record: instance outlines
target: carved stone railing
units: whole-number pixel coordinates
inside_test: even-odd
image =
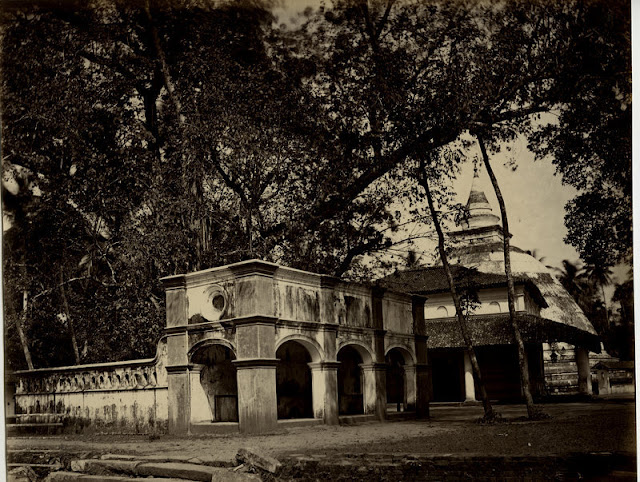
[[[166,340],[162,338],[158,344],[157,354],[154,358],[105,363],[27,370],[14,372],[12,377],[15,381],[15,401],[16,419],[18,423],[31,423],[63,421],[68,425],[85,427],[89,425],[105,428],[114,428],[118,431],[156,431],[166,424],[167,412]]]
[[[29,394],[52,393],[69,393],[93,390],[131,390],[147,388],[167,387],[166,372],[165,368],[156,366],[156,358],[121,362],[73,366],[14,372],[17,379],[16,395]]]

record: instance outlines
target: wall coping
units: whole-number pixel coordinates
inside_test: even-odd
[[[139,359],[100,363],[54,367],[39,368],[32,370],[22,370],[11,372],[15,376],[25,376],[45,374],[60,372],[72,372],[79,371],[102,370],[112,368],[119,368],[135,366],[148,366],[156,364],[160,357],[160,345],[166,341],[166,335],[160,338],[156,348],[156,355],[152,358]]]

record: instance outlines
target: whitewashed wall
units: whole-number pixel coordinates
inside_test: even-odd
[[[93,430],[123,433],[165,432],[168,417],[166,359],[166,342],[163,338],[159,343],[156,357],[142,360],[30,370],[16,372],[15,410],[18,423],[62,422],[66,430],[75,431],[91,426]]]

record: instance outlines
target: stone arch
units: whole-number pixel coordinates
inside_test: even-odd
[[[336,353],[338,353],[344,348],[349,346],[357,351],[362,359],[362,364],[370,364],[374,362],[374,356],[370,347],[364,343],[358,340],[344,340],[340,342],[337,348]]]
[[[404,360],[404,364],[408,366],[414,365],[416,364],[416,360],[415,356],[413,352],[402,345],[398,344],[393,344],[388,347],[385,352],[385,356],[388,355],[390,351],[395,349],[399,351],[403,356]]]
[[[277,342],[275,348],[277,353],[279,348],[287,342],[294,341],[302,345],[308,352],[311,358],[311,362],[315,363],[324,360],[324,351],[317,341],[307,336],[297,334],[293,334],[284,337]]]
[[[447,317],[449,316],[447,307],[443,306],[439,306],[436,311],[437,316],[442,318]]]
[[[187,354],[188,360],[191,362],[193,355],[197,352],[202,349],[210,346],[219,345],[224,347],[230,350],[234,357],[237,357],[237,353],[235,348],[232,343],[225,339],[213,338],[215,339],[208,339],[202,340],[194,344],[189,350]]]
[[[279,360],[276,369],[277,415],[279,419],[306,418],[313,418],[313,385],[311,369],[309,365],[313,361],[313,356],[309,351],[308,347],[313,345],[303,343],[294,337],[279,343],[276,352],[276,356]],[[315,357],[319,358],[320,354],[316,352]]]
[[[340,415],[352,415],[365,413],[365,374],[362,368],[363,366],[372,364],[373,358],[369,348],[361,342],[351,340],[347,340],[339,345],[336,356],[337,360],[339,364],[337,376],[338,386],[338,411]]]
[[[238,395],[236,369],[233,362],[236,358],[236,353],[232,344],[226,340],[218,339],[207,339],[195,344],[188,352],[188,359],[191,367],[189,378],[191,398],[189,402],[191,407],[191,422],[238,422]]]
[[[500,313],[502,310],[499,302],[495,301],[489,302],[487,312],[490,313]]]
[[[416,379],[415,376],[415,359],[413,353],[405,347],[400,345],[393,345],[387,348],[385,355],[386,374],[387,409],[400,412],[415,408]]]

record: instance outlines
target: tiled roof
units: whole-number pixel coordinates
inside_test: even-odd
[[[592,351],[599,351],[599,341],[589,333],[574,327],[530,314],[517,313],[517,322],[525,342],[532,343],[561,341],[587,347]],[[470,316],[467,324],[474,346],[481,346],[510,344],[514,343],[513,335],[508,312],[499,314]],[[429,348],[449,348],[465,346],[457,320],[453,317],[425,320],[426,333],[428,337],[427,343]]]
[[[399,271],[380,280],[381,285],[391,290],[419,294],[429,294],[449,291],[449,284],[444,269],[438,266]],[[476,289],[498,287],[507,287],[506,275],[501,274],[481,272],[477,270],[454,264],[451,269],[455,284],[458,289]],[[543,308],[547,307],[547,304],[537,287],[527,277],[514,276],[514,284],[524,285],[537,303]]]

